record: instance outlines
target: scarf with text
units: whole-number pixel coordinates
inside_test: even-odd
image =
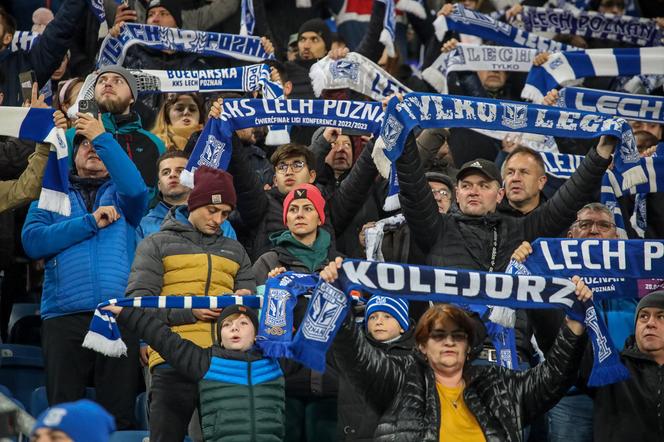
[[[509,130],[519,132],[529,132],[555,136],[579,138],[595,138],[601,135],[611,135],[621,140],[614,158],[615,170],[622,175],[624,189],[646,182],[647,178],[643,170],[630,126],[622,119],[578,111],[569,111],[546,106],[499,100],[412,93],[405,96],[402,102],[395,98],[391,99],[386,110],[381,134],[374,147],[374,157],[379,167],[388,161],[376,157],[382,156],[391,162],[395,161],[402,153],[406,139],[414,127],[419,126],[423,128],[456,127],[481,127],[486,129]]]
[[[102,43],[97,61],[98,68],[108,65],[122,65],[127,51],[132,45],[139,44],[156,50],[194,53],[203,56],[231,58],[244,61],[258,62],[275,57],[271,54],[266,54],[259,37],[228,34],[163,27],[126,22],[117,38],[109,34]]]
[[[68,150],[64,130],[55,127],[53,121],[53,109],[13,107],[0,106],[0,135],[50,144],[50,150],[42,182],[42,188],[39,199],[38,208],[58,213],[65,216],[69,216],[71,212],[71,203],[69,199],[69,161]]]
[[[227,170],[232,152],[232,135],[236,130],[267,125],[329,126],[357,130],[378,135],[383,119],[383,113],[380,103],[337,100],[303,100],[229,99],[223,101],[223,111],[221,117],[208,120],[194,148],[187,165],[180,176],[182,184],[193,188],[193,175],[196,168],[201,165]]]
[[[567,87],[560,90],[557,105],[561,107],[621,117],[628,119],[664,124],[664,97],[644,95],[639,95],[593,89],[572,87]]]
[[[422,73],[422,77],[440,93],[448,94],[447,77],[449,72],[458,71],[499,71],[528,72],[532,65],[532,61],[538,51],[534,49],[515,47],[458,44],[456,48],[448,52],[443,53],[427,68]]]
[[[555,277],[514,275],[391,263],[379,263],[356,260],[344,260],[339,271],[339,280],[332,285],[321,280],[314,292],[308,308],[292,345],[293,358],[315,370],[323,371],[325,367],[325,355],[344,320],[350,303],[347,293],[353,290],[384,296],[398,297],[411,301],[424,301],[503,306],[513,308],[564,308],[569,315],[578,320],[585,322],[591,338],[597,347],[603,350],[608,346],[605,333],[597,324],[602,319],[592,314],[594,308],[592,301],[582,304],[576,300],[574,283],[567,279]],[[609,384],[623,379],[626,371],[619,363],[598,352],[595,359],[589,385],[593,386]]]
[[[485,41],[491,41],[501,45],[508,46],[524,47],[535,49],[539,52],[547,51],[552,52],[581,50],[570,45],[564,44],[517,28],[486,15],[464,7],[457,3],[449,16],[440,16],[433,22],[436,36],[440,42],[448,30],[480,37]]]
[[[662,41],[662,34],[654,19],[649,19],[624,15],[603,14],[595,11],[580,11],[576,12],[562,9],[552,9],[541,7],[524,6],[522,11],[517,19],[522,21],[524,31],[547,32],[618,41],[641,46],[660,46]]]
[[[82,344],[84,348],[90,349],[111,357],[126,356],[127,348],[123,341],[113,313],[101,308],[110,305],[116,305],[122,307],[145,308],[209,309],[214,308],[223,308],[231,305],[240,304],[256,309],[260,308],[262,298],[254,296],[221,295],[223,296],[151,296],[131,298],[112,299],[98,305],[91,322],[87,333]]]
[[[532,66],[521,94],[522,98],[539,103],[549,91],[571,81],[587,77],[608,76],[612,77],[651,74],[658,74],[664,71],[664,47],[640,48],[592,49],[581,52],[562,52],[551,54],[546,62],[539,66]]]

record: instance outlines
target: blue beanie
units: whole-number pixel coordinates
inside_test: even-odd
[[[96,403],[86,399],[83,399],[75,402],[64,403],[53,406],[44,411],[39,417],[33,429],[33,434],[38,429],[43,428],[47,428],[61,431],[68,435],[74,442],[109,442],[110,436],[116,429],[114,419],[103,407]]]
[[[365,324],[367,324],[369,316],[375,312],[380,311],[388,313],[397,320],[403,330],[408,331],[410,323],[409,318],[409,306],[408,301],[402,298],[397,298],[382,296],[372,296],[367,303],[365,314]]]

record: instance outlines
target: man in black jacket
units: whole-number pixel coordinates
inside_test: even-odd
[[[431,265],[492,271],[501,271],[505,269],[512,253],[522,241],[534,239],[541,236],[556,236],[562,226],[570,225],[575,219],[576,213],[585,203],[591,202],[594,194],[600,187],[603,174],[608,166],[617,139],[602,137],[596,149],[591,150],[575,173],[550,200],[524,218],[514,218],[495,211],[505,192],[501,186],[501,177],[494,163],[481,159],[466,163],[457,174],[458,185],[456,192],[457,205],[448,214],[440,215],[424,175],[422,165],[415,149],[415,138],[410,134],[402,155],[396,163],[401,190],[400,201],[414,240],[427,256],[427,263]]]
[[[637,307],[634,336],[630,339],[621,354],[621,359],[628,369],[631,376],[628,380],[591,390],[590,394],[594,400],[594,440],[606,442],[629,442],[633,441],[652,442],[664,440],[664,290],[658,290],[641,299]]]
[[[55,17],[48,25],[38,39],[34,41],[29,51],[19,50],[13,51],[11,47],[12,38],[16,30],[16,24],[13,18],[4,10],[0,8],[0,74],[0,78],[4,79],[0,89],[4,91],[4,99],[2,104],[6,106],[20,106],[23,101],[19,77],[20,73],[33,70],[40,88],[50,79],[52,74],[60,65],[75,36],[74,30],[79,22],[83,19],[88,7],[85,0],[68,0],[63,3]]]

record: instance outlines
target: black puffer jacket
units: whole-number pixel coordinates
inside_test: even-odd
[[[625,348],[621,353],[621,360],[630,372],[630,379],[617,383],[591,390],[590,394],[594,400],[594,440],[605,442],[660,442],[664,440],[664,365],[659,365],[649,356],[639,351],[632,336],[628,340]],[[588,363],[593,359],[588,357]]]
[[[381,416],[379,424],[374,435],[374,441],[438,441],[441,422],[441,407],[433,371],[416,349],[409,356],[396,356],[386,355],[368,343],[353,323],[346,321],[336,338],[333,346],[334,356],[339,368]],[[584,336],[576,336],[564,325],[545,363],[529,370],[520,372],[497,366],[469,366],[464,374],[466,385],[464,392],[464,401],[479,423],[487,442],[510,441],[522,441],[522,430],[530,422],[553,406],[565,393],[574,381],[584,349],[586,340]]]
[[[345,376],[341,375],[339,384],[338,409],[338,434],[337,441],[363,441],[368,442],[373,440],[373,435],[381,417],[363,398],[361,393],[354,388]],[[374,340],[368,333],[362,332],[369,343],[386,354],[397,356],[406,356],[411,354],[415,344],[414,337],[415,324],[411,321],[411,327],[395,341],[390,343],[384,343]]]
[[[435,266],[483,270],[489,270],[494,240],[494,229],[497,235],[496,259],[492,270],[501,271],[505,269],[514,250],[524,241],[532,241],[539,237],[549,237],[557,235],[563,226],[569,226],[576,218],[576,212],[592,200],[596,190],[600,188],[602,179],[610,160],[602,158],[594,148],[590,151],[574,174],[546,203],[522,218],[516,218],[496,212],[483,216],[467,216],[454,207],[447,214],[439,215],[436,203],[426,182],[423,169],[415,147],[415,140],[410,134],[403,153],[396,163],[400,188],[400,203],[411,231],[413,239],[427,256],[427,263]]]

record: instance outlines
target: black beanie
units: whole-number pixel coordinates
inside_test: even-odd
[[[178,28],[182,28],[182,10],[180,0],[151,0],[146,10],[146,15],[150,9],[160,6],[168,10],[175,20]]]
[[[636,308],[635,323],[638,318],[639,311],[644,308],[652,307],[660,309],[664,309],[664,290],[658,290],[648,294],[640,300]]]
[[[324,42],[327,50],[331,49],[332,39],[332,34],[330,30],[326,24],[322,19],[318,18],[314,18],[309,20],[302,24],[298,31],[298,40],[302,33],[309,32],[314,32],[320,35]]]
[[[234,314],[241,314],[245,315],[249,318],[253,325],[257,335],[259,330],[258,317],[256,311],[246,306],[238,304],[234,304],[223,308],[218,320],[219,327],[223,323],[224,319]]]

